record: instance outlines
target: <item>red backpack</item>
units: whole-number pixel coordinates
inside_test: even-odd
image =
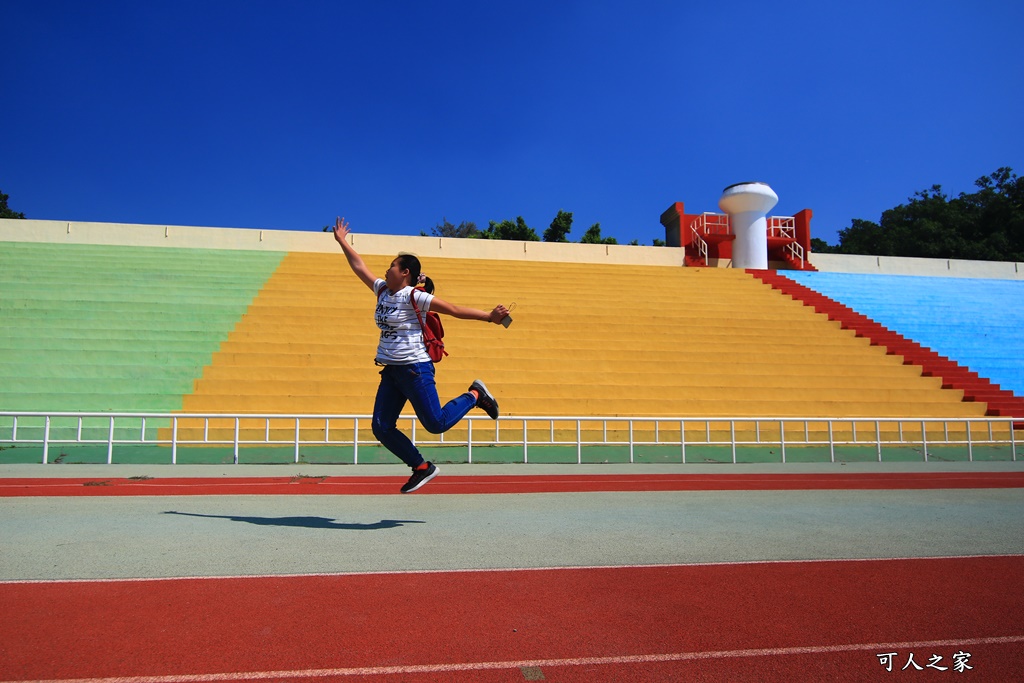
[[[444,331],[439,315],[433,312],[426,312],[425,320],[416,304],[413,290],[410,294],[410,301],[420,323],[423,334],[423,340],[430,358],[436,363],[441,361],[443,357],[449,355],[445,349],[445,345],[443,341]]]

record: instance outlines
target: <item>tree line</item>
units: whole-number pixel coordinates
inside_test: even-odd
[[[834,246],[816,238],[811,240],[812,252],[972,260],[1024,261],[1024,178],[1018,178],[1010,167],[1003,167],[975,181],[976,191],[952,197],[943,192],[940,185],[916,192],[908,201],[882,213],[879,223],[854,218],[849,227],[839,231],[839,244]]]
[[[25,214],[21,212],[16,212],[8,207],[8,203],[9,195],[5,194],[0,190],[0,218],[19,219],[25,219]]]
[[[573,213],[560,210],[547,228],[539,237],[536,230],[528,225],[522,216],[518,216],[515,220],[491,221],[485,230],[480,230],[474,222],[462,222],[456,225],[444,218],[442,222],[432,227],[430,233],[421,230],[421,236],[480,239],[526,241],[538,241],[564,243],[570,242],[568,236],[571,231],[573,222]],[[619,244],[615,237],[602,235],[600,222],[591,225],[582,236],[578,243],[595,244]],[[665,246],[665,241],[656,239],[653,246]],[[633,240],[630,245],[638,245],[637,241]]]

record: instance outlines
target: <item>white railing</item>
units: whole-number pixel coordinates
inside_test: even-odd
[[[731,234],[731,225],[729,216],[726,214],[721,214],[705,212],[696,217],[690,227],[701,235],[720,234],[726,235]]]
[[[796,229],[794,217],[772,216],[767,219],[767,231],[768,237],[773,237],[794,240],[784,246],[784,251],[788,253],[794,261],[798,261],[802,270],[805,263],[804,247],[796,242]]]
[[[767,218],[767,233],[769,237],[776,237],[792,239],[796,239],[795,217],[772,216]]]
[[[731,227],[729,215],[706,212],[694,217],[690,226],[692,237],[691,242],[697,250],[704,263],[708,263],[708,244],[704,238],[710,235],[731,235]],[[795,240],[785,245],[784,249],[803,269],[805,262],[805,256],[803,247],[795,241],[796,237],[795,217],[782,216],[768,216],[766,231],[768,237],[774,237]]]
[[[881,463],[883,448],[920,448],[924,462],[929,460],[931,450],[943,445],[966,448],[968,461],[973,461],[976,446],[998,447],[1016,462],[1014,417],[954,418],[696,417],[667,418],[568,416],[503,417],[495,422],[483,416],[470,416],[448,435],[427,434],[412,415],[401,417],[413,441],[422,447],[466,447],[467,462],[473,463],[474,449],[499,446],[522,449],[522,463],[530,462],[531,449],[551,446],[575,450],[575,462],[583,463],[583,448],[599,446],[628,449],[629,462],[636,462],[637,449],[671,448],[680,463],[687,463],[688,449],[711,447],[727,450],[736,464],[738,448],[778,446],[780,462],[787,463],[787,449],[828,448],[830,462],[835,462],[837,447],[872,447]],[[359,447],[377,445],[369,427],[370,415],[322,415],[17,412],[0,412],[0,446],[42,446],[41,463],[49,463],[52,448],[68,445],[104,445],[107,464],[113,463],[114,448],[128,445],[169,447],[171,464],[177,464],[179,446],[231,446],[236,465],[242,449],[255,446],[289,447],[297,464],[301,448],[315,446],[351,447],[353,463],[359,464]]]
[[[804,266],[804,249],[799,243],[795,242],[787,243],[784,248],[794,259],[799,261],[802,270]]]
[[[717,214],[705,212],[695,217],[690,226],[692,235],[691,244],[695,246],[699,256],[706,265],[709,261],[708,251],[709,247],[705,237],[712,234],[721,235],[729,235],[731,230],[728,214]]]
[[[703,239],[695,228],[691,228],[692,236],[691,244],[696,247],[699,256],[705,264],[708,264],[708,243]]]

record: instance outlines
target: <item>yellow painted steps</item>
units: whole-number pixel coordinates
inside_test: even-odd
[[[919,371],[800,304],[778,294],[741,271],[633,266],[429,259],[423,270],[435,280],[438,295],[454,303],[486,309],[516,301],[511,329],[443,317],[450,356],[438,365],[438,387],[442,401],[464,391],[475,377],[483,378],[499,398],[503,415],[816,416],[974,416],[984,414],[984,404],[962,403],[960,392],[941,390],[937,379],[921,377]],[[342,254],[288,254],[184,402],[184,412],[233,412],[369,414],[379,371],[372,363],[378,332],[373,322],[374,295],[351,273]],[[364,257],[374,273],[384,274],[390,257]]]
[[[717,383],[744,386],[746,378],[759,373],[763,378],[760,383],[777,388],[870,389],[877,387],[881,378],[890,374],[870,365],[845,369],[851,371],[845,374],[833,373],[831,366],[823,366],[800,375],[781,375],[762,364],[752,364],[745,366],[729,366],[716,372]],[[208,368],[200,382],[205,393],[224,393],[232,390],[231,382],[287,381],[293,389],[296,383],[319,383],[329,385],[358,382],[350,368],[321,365],[303,367],[262,364],[248,368],[246,379],[238,380],[236,367],[218,366]],[[636,365],[648,365],[652,386],[707,388],[709,379],[687,371],[685,360],[663,362],[647,361]],[[624,386],[634,373],[622,370],[621,362],[600,361],[589,369],[561,370],[561,380],[571,384],[600,383],[615,386]],[[522,370],[507,368],[494,371],[489,379],[496,383],[520,382],[533,385],[546,385],[557,365],[543,370]],[[937,389],[941,387],[942,378],[908,375],[904,377],[889,377],[893,387]]]
[[[580,398],[571,402],[574,411],[562,411],[559,415],[579,417],[595,416],[612,417],[662,417],[666,418],[687,417],[705,418],[718,417],[813,417],[843,413],[846,417],[869,418],[934,418],[943,406],[910,401],[906,403],[881,402],[874,398],[863,401],[845,399],[840,401],[820,400],[792,401],[780,401],[772,405],[769,411],[764,410],[764,401],[744,401],[732,398],[720,400],[701,398],[669,402],[667,411],[665,400],[650,395],[642,398],[599,396]],[[353,404],[348,397],[318,397],[298,396],[282,402],[290,409],[286,414],[312,415],[319,414],[346,415],[372,413],[372,395],[367,406],[365,397]],[[281,414],[281,410],[266,410],[267,402],[266,397],[252,396],[239,396],[232,404],[234,412],[258,414]],[[538,416],[555,415],[541,409],[551,405],[553,399],[547,395],[537,397],[522,397],[518,403],[528,408],[511,415]],[[972,412],[958,411],[957,418],[983,417],[984,409]],[[219,401],[212,401],[206,410],[198,406],[189,412],[213,412]],[[355,404],[359,411],[348,409]],[[442,389],[442,396],[451,396]],[[504,401],[501,408],[504,415]]]
[[[633,376],[622,373],[598,378],[577,377],[575,381],[547,387],[546,382],[508,376],[488,379],[503,388],[503,392],[524,398],[530,396],[563,401],[577,401],[593,397],[638,400],[671,393],[670,402],[707,400],[715,395],[703,384],[677,382],[663,375],[641,386],[626,385],[622,380],[632,380]],[[362,398],[366,393],[363,384],[348,378],[338,381],[279,379],[245,379],[213,380],[204,378],[198,382],[201,393],[211,396],[227,397],[238,394],[261,397],[274,396],[287,396],[295,398],[326,399],[349,397]],[[879,389],[862,384],[841,388],[849,397],[871,402],[913,401],[920,404],[958,402],[962,395],[960,391],[936,392],[934,385],[913,386],[909,383],[893,388]],[[752,387],[733,382],[744,392],[743,402],[784,403],[788,401],[832,401],[837,393],[837,386],[780,386],[774,383],[770,386]],[[462,393],[467,387],[457,387],[453,393]],[[586,389],[581,392],[576,387],[586,382]],[[662,409],[653,414],[665,414]]]

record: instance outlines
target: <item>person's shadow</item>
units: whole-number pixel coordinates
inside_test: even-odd
[[[321,529],[358,530],[377,530],[397,528],[409,524],[426,523],[418,520],[395,520],[383,519],[379,522],[366,524],[362,523],[340,523],[329,518],[310,516],[280,517],[271,517],[216,515],[170,511],[166,511],[162,514],[222,519],[265,526],[299,527]]]

